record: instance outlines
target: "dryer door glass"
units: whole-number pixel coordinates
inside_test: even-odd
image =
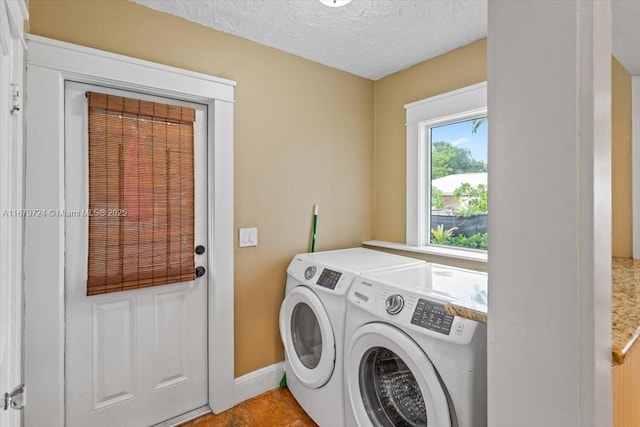
[[[392,351],[383,347],[373,347],[363,355],[360,363],[359,374],[360,390],[366,411],[373,425],[377,427],[399,427],[427,426],[427,411],[420,387],[414,375],[401,358]]]
[[[309,369],[313,369],[317,367],[320,361],[322,354],[322,337],[319,323],[312,309],[306,303],[298,303],[293,310],[291,318],[291,333],[294,349],[299,359],[304,366]]]

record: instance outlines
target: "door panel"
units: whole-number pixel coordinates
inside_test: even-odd
[[[206,405],[208,401],[207,336],[207,274],[192,281],[86,297],[88,237],[88,217],[80,215],[65,217],[65,394],[66,426],[146,426],[158,423]],[[206,106],[82,84],[67,81],[65,88],[65,212],[76,213],[88,208],[88,152],[86,91],[91,91],[196,108],[196,121],[194,129],[195,223],[195,243],[205,245],[207,241],[206,158]],[[194,254],[196,265],[206,266],[207,256]]]
[[[185,294],[179,290],[162,293],[155,296],[155,308],[154,337],[156,341],[156,351],[154,355],[156,384],[155,391],[188,380],[186,363],[188,356],[188,350],[185,333],[188,332],[187,317],[188,313],[185,309]]]
[[[133,310],[134,306],[131,298],[116,301],[112,301],[93,305],[93,379],[93,410],[101,409],[135,397],[136,393],[135,373],[136,363],[135,339],[136,333]]]

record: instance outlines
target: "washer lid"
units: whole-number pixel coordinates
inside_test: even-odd
[[[407,426],[426,426],[451,427],[451,416],[445,391],[431,362],[417,344],[401,331],[391,326],[380,323],[371,323],[358,328],[349,342],[345,367],[348,398],[351,408],[359,425],[380,427]]]
[[[414,292],[423,296],[432,296],[444,301],[450,301],[466,297],[487,290],[487,277],[486,273],[452,267],[431,263],[424,264],[388,271],[371,272],[362,275],[356,282],[377,283],[386,287],[393,293],[397,291],[407,291]]]
[[[281,336],[285,350],[286,356],[295,376],[305,385],[310,388],[320,388],[330,379],[334,369],[336,354],[334,333],[327,313],[317,295],[306,286],[296,286],[285,299],[281,307],[279,320]]]
[[[303,258],[310,263],[343,271],[348,271],[357,274],[367,271],[372,271],[412,265],[424,264],[424,261],[383,252],[364,248],[352,248],[345,249],[296,255],[296,258]]]

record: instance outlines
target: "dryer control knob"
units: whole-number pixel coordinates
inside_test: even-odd
[[[306,280],[309,280],[314,277],[314,276],[316,272],[316,267],[314,266],[310,266],[305,269],[304,274]]]
[[[402,296],[398,294],[395,294],[388,297],[386,301],[386,309],[389,314],[393,315],[397,315],[403,309],[404,305],[404,300]]]

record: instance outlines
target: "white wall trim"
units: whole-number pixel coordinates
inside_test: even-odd
[[[487,81],[476,84],[406,104],[404,107],[407,112],[407,117],[406,124],[411,125],[420,122],[457,114],[465,111],[469,111],[479,109],[486,109],[486,104],[487,100],[486,96]]]
[[[8,14],[8,19],[10,28],[12,35],[15,39],[19,40],[23,47],[27,47],[24,38],[24,22],[28,20],[28,12],[23,0],[16,1],[14,0],[5,0]]]
[[[214,412],[220,412],[233,406],[236,400],[230,390],[234,389],[233,270],[233,82],[226,80],[35,36],[28,36],[27,135],[25,204],[27,208],[64,209],[64,81],[70,80],[157,95],[206,104],[209,112],[209,211],[217,219],[209,231],[208,253],[210,270],[209,279],[209,404]],[[27,218],[25,226],[25,378],[29,391],[29,404],[24,412],[26,425],[64,426],[64,218]]]
[[[279,387],[280,382],[284,373],[284,362],[280,362],[249,373],[235,379],[235,403],[237,404],[268,391]]]
[[[0,106],[0,188],[0,397],[22,382],[22,343],[23,289],[22,285],[23,267],[22,255],[23,245],[23,218],[12,214],[23,208],[24,156],[23,112],[24,62],[23,23],[27,19],[26,6],[23,0],[0,0]],[[0,426],[17,427],[21,425],[21,412],[10,409],[6,411],[0,409]],[[18,100],[19,111],[11,111],[14,83],[20,87]]]
[[[455,247],[446,247],[434,245],[418,247],[399,243],[374,240],[369,241],[363,241],[362,244],[366,246],[376,247],[388,249],[392,249],[417,254],[432,255],[466,261],[471,261],[486,264],[488,257],[487,251],[468,249],[459,249]]]
[[[640,76],[632,76],[632,136],[631,134],[632,142],[632,220],[633,226],[632,230],[633,240],[633,259],[640,259]]]
[[[233,102],[233,89],[236,84],[234,81],[205,74],[121,55],[30,34],[27,39],[32,43],[30,49],[34,52],[30,55],[29,64],[41,66],[65,72],[69,74],[95,74],[95,80],[104,76],[109,81],[109,75],[122,72],[126,69],[134,75],[131,80],[136,83],[120,82],[126,86],[130,84],[143,85],[153,89],[155,83],[159,80],[165,91],[177,88],[178,95],[184,91],[178,87],[185,85],[188,91],[192,92],[195,82],[219,83],[219,85],[211,85],[208,90],[214,90],[214,93],[194,94],[204,100],[213,98]],[[92,65],[78,64],[72,62],[79,54],[89,57],[98,64],[109,66],[113,70],[94,70]],[[175,85],[170,82],[162,82],[162,73],[170,73],[175,76],[185,77],[194,81],[190,83],[182,78]],[[150,80],[146,83],[138,79],[138,73],[151,73]]]

